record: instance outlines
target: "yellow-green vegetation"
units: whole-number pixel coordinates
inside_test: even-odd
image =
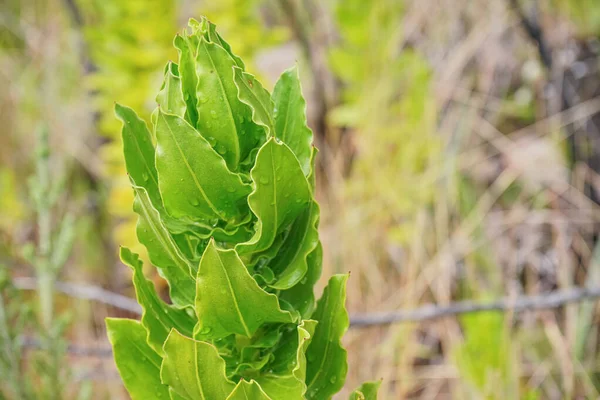
[[[100,0],[85,0],[80,2],[84,20],[83,30],[89,58],[94,68],[88,76],[85,85],[93,94],[94,107],[98,113],[97,127],[99,132],[106,137],[106,144],[100,148],[105,167],[104,172],[110,186],[108,205],[110,211],[115,217],[125,220],[118,224],[115,233],[115,241],[128,245],[135,245],[135,219],[131,209],[131,205],[133,198],[126,175],[121,153],[122,145],[119,135],[119,121],[115,120],[113,112],[115,102],[121,102],[137,109],[143,117],[148,118],[153,107],[153,95],[161,85],[164,59],[173,59],[176,55],[171,43],[173,31],[177,29],[177,9],[175,1],[152,0],[147,2],[138,1]]]

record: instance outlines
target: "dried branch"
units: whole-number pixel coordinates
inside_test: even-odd
[[[96,301],[123,310],[136,314],[141,315],[142,311],[140,306],[137,301],[128,297],[109,291],[97,286],[92,285],[68,283],[64,282],[56,282],[55,290],[59,292],[75,298]],[[16,288],[23,290],[36,290],[36,279],[27,277],[14,278],[13,283]]]
[[[546,40],[539,21],[537,7],[537,3],[530,17],[526,16],[524,11],[520,6],[518,0],[510,0],[510,3],[514,11],[519,18],[523,28],[531,40],[535,42],[542,63],[547,70],[551,71],[553,66],[552,51]]]
[[[453,303],[447,306],[440,306],[433,304],[426,305],[416,309],[385,312],[379,312],[350,315],[350,327],[357,328],[405,322],[418,322],[451,316],[489,311],[502,312],[521,312],[557,308],[570,303],[600,298],[600,287],[592,287],[590,288],[577,288],[543,294],[535,296],[522,296],[514,298],[507,298],[488,303],[481,303],[470,301],[465,301]],[[100,302],[138,315],[142,313],[141,307],[134,299],[112,292],[96,286],[61,282],[57,282],[56,290],[72,297]],[[36,290],[35,278],[14,278],[14,286],[23,290]]]
[[[413,310],[371,313],[351,316],[351,326],[356,328],[404,322],[418,322],[463,314],[467,314],[490,311],[501,312],[520,312],[547,309],[557,308],[569,303],[593,299],[600,297],[600,287],[592,288],[578,288],[548,293],[535,296],[522,296],[514,298],[507,298],[488,303],[478,303],[470,301],[456,302],[447,306],[427,305]]]

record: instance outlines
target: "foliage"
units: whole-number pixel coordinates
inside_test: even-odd
[[[580,34],[587,35],[596,36],[600,35],[600,8],[594,7],[593,0],[554,0],[550,3],[563,12],[570,16],[575,25],[577,30]]]
[[[70,255],[75,234],[73,216],[69,214],[59,214],[55,208],[64,195],[64,180],[57,179],[51,168],[50,151],[48,133],[46,129],[40,129],[38,137],[38,145],[35,152],[36,172],[29,180],[30,196],[37,215],[38,243],[29,243],[23,247],[21,256],[35,269],[39,305],[34,307],[15,291],[6,267],[0,268],[0,349],[0,373],[11,378],[0,385],[0,395],[10,399],[62,399],[68,397],[70,378],[70,370],[64,367],[66,344],[63,337],[68,324],[67,314],[58,314],[54,309],[54,287],[57,277],[65,265]],[[23,335],[27,331],[36,333],[34,342],[40,351],[34,352],[32,362],[25,362],[22,345]],[[62,222],[57,228],[53,227],[53,219],[60,215]]]
[[[188,30],[173,40],[179,54],[179,62],[166,64],[165,79],[157,98],[158,107],[152,115],[152,130],[128,107],[116,105],[116,115],[124,122],[122,131],[126,168],[135,193],[134,210],[138,215],[137,237],[168,284],[173,304],[167,304],[158,296],[153,284],[145,278],[139,256],[126,248],[121,248],[121,258],[132,270],[137,299],[144,311],[141,322],[109,318],[107,325],[118,368],[132,399],[169,396],[174,399],[329,399],[343,387],[347,370],[346,352],[340,341],[349,324],[345,304],[347,275],[333,275],[316,305],[312,289],[321,273],[321,247],[318,236],[319,207],[314,198],[314,162],[317,151],[311,146],[312,132],[306,126],[305,106],[296,69],[285,70],[271,95],[249,72],[208,20],[190,21]],[[369,384],[355,393],[353,398],[375,398],[375,386]]]
[[[153,106],[147,101],[159,86],[161,79],[161,70],[165,59],[174,57],[175,53],[170,45],[172,34],[177,25],[175,1],[152,0],[148,2],[103,0],[82,0],[80,6],[85,20],[84,31],[86,47],[89,51],[89,57],[94,69],[87,78],[86,86],[93,94],[93,100],[98,119],[97,123],[99,133],[110,140],[101,148],[102,158],[106,166],[105,172],[111,187],[108,203],[108,207],[111,213],[124,221],[115,230],[116,241],[135,247],[135,215],[131,212],[130,205],[133,199],[125,173],[121,152],[121,143],[117,134],[120,123],[114,119],[113,112],[115,99],[137,109],[143,117],[148,116]],[[141,247],[135,249],[142,251]]]
[[[433,202],[434,187],[423,182],[423,177],[435,164],[441,148],[441,142],[435,135],[435,100],[430,94],[431,71],[428,63],[417,53],[409,49],[399,52],[403,42],[402,26],[401,22],[405,6],[400,2],[389,0],[370,2],[352,0],[337,2],[335,11],[337,25],[342,39],[337,46],[331,49],[329,59],[331,67],[343,84],[342,103],[330,115],[331,121],[336,125],[353,129],[356,133],[356,145],[360,151],[353,167],[352,178],[345,183],[351,201],[363,205],[364,221],[374,226],[389,225],[391,219],[403,219],[403,226],[394,226],[388,230],[392,240],[404,243],[409,239],[414,231],[413,221],[418,209]],[[374,41],[367,38],[380,38]]]

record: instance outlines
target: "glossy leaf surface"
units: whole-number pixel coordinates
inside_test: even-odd
[[[276,295],[265,292],[248,272],[246,268],[234,250],[219,250],[212,240],[203,254],[198,271],[197,282],[196,312],[198,317],[198,323],[196,334],[197,338],[221,338],[233,333],[251,337],[262,324],[269,323],[293,323],[293,317],[289,312],[281,310]]]
[[[220,357],[216,348],[211,344],[194,340],[181,334],[173,329],[164,344],[164,350],[165,356],[163,360],[160,376],[164,384],[168,385],[171,390],[184,399],[197,400],[226,399],[236,385],[227,379],[225,373],[225,361]]]
[[[307,398],[320,400],[329,399],[342,388],[347,372],[347,353],[341,344],[341,339],[350,324],[345,307],[346,292],[345,287],[348,275],[334,275],[330,279],[312,317],[319,322],[307,351],[307,383],[308,387]]]
[[[313,135],[306,123],[306,103],[303,97],[297,68],[293,67],[285,71],[281,76],[275,86],[273,96],[275,111],[274,115],[275,135],[292,149],[299,161],[306,176],[309,174]]]
[[[290,224],[306,206],[312,197],[308,183],[293,152],[284,143],[279,143],[274,139],[270,139],[260,150],[257,156],[255,167],[251,170],[251,176],[254,183],[254,190],[248,197],[248,202],[252,211],[258,219],[255,229],[255,234],[247,243],[243,243],[237,246],[236,250],[241,254],[264,251],[272,245],[278,233]]]
[[[126,248],[122,247],[120,253],[121,260],[133,270],[133,280],[138,301],[143,309],[142,319],[141,321],[148,334],[147,339],[148,344],[158,353],[162,355],[162,347],[167,337],[172,329],[176,329],[191,337],[196,320],[190,316],[184,309],[180,309],[167,304],[159,298],[152,282],[145,278],[142,268],[143,264],[138,255]]]
[[[168,387],[161,383],[160,374],[161,357],[146,343],[147,333],[142,324],[136,321],[124,319],[114,319],[108,318],[106,322],[108,337],[112,346],[116,364],[124,384],[133,400],[143,400],[153,398],[169,398]]]
[[[238,175],[229,171],[220,155],[215,152],[207,141],[190,125],[184,120],[176,116],[159,112],[156,129],[157,143],[156,163],[159,174],[159,185],[166,211],[175,218],[203,221],[223,220],[228,221],[240,218],[244,209],[244,198],[250,191],[250,187],[242,182]]]

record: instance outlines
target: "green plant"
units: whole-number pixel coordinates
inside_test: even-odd
[[[58,276],[65,266],[70,255],[75,235],[74,217],[71,213],[58,211],[58,205],[65,195],[64,180],[57,176],[53,169],[54,164],[51,159],[48,129],[39,129],[35,154],[36,173],[29,178],[30,195],[37,219],[38,239],[36,243],[27,243],[23,248],[19,257],[25,259],[34,269],[36,278],[37,308],[17,291],[13,284],[8,266],[0,264],[0,375],[9,378],[0,383],[0,398],[27,400],[32,399],[58,399],[69,398],[70,370],[65,364],[66,343],[63,336],[68,325],[68,314],[55,311],[55,283]],[[30,338],[37,349],[28,358],[23,350],[25,335],[33,332],[34,336]],[[63,221],[57,228],[53,228],[53,221],[59,217]]]
[[[208,20],[190,21],[188,30],[173,40],[179,54],[178,64],[167,63],[164,83],[157,97],[158,108],[152,115],[152,133],[131,109],[117,104],[115,113],[122,120],[125,163],[135,193],[134,210],[139,216],[136,234],[161,274],[168,283],[172,305],[164,302],[144,274],[141,259],[127,248],[121,248],[121,259],[131,268],[137,297],[144,310],[141,322],[124,319],[107,319],[107,327],[117,366],[125,385],[133,399],[163,398],[182,399],[329,399],[343,387],[347,370],[346,353],[340,341],[349,324],[344,304],[347,275],[334,275],[317,303],[312,290],[321,273],[321,247],[318,235],[319,208],[314,198],[314,163],[316,151],[312,146],[312,133],[306,124],[305,105],[295,67],[282,73],[272,95],[253,77]],[[353,393],[351,399],[375,399],[379,382],[367,383]]]

